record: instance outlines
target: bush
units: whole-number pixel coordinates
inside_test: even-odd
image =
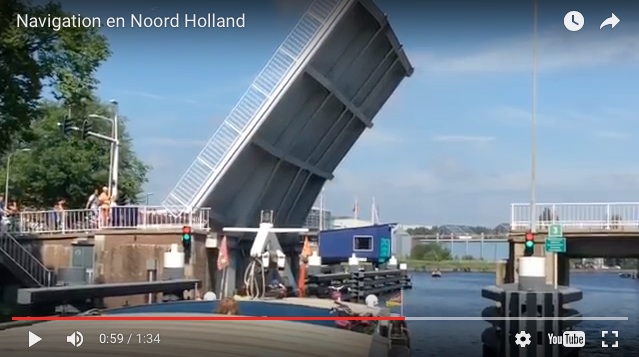
[[[418,260],[437,261],[452,260],[452,258],[450,250],[438,244],[434,243],[431,243],[414,246],[411,252],[411,259]]]

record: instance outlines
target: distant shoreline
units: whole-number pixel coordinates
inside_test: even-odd
[[[627,273],[635,273],[638,271],[635,269],[573,269],[575,268],[571,269],[571,274],[572,272],[581,273],[600,273],[609,274],[616,273],[614,274]]]
[[[429,273],[433,271],[437,270],[443,273],[449,273],[453,272],[460,273],[495,273],[497,268],[488,269],[466,268],[442,268],[438,269],[426,270],[408,267],[408,271],[413,272],[425,272]],[[637,271],[633,269],[607,270],[585,269],[571,269],[570,273],[589,273],[612,274],[631,274]]]
[[[496,262],[478,261],[463,261],[459,260],[439,261],[407,261],[409,271],[414,272],[430,272],[434,271],[447,272],[484,273],[492,273],[496,272]],[[637,273],[636,269],[581,269],[571,268],[571,273],[596,273],[609,274],[632,273]]]

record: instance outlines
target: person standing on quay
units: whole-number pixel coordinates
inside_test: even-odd
[[[98,199],[100,206],[101,215],[100,216],[100,227],[108,225],[110,206],[111,208],[111,198],[107,187],[106,186],[102,188],[102,193],[99,195]]]

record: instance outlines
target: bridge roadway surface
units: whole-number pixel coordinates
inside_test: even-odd
[[[571,257],[602,257],[635,258],[639,257],[639,202],[612,202],[610,203],[536,203],[535,208],[535,216],[539,218],[536,224],[536,241],[543,243],[551,225],[558,224],[562,226],[564,236],[567,240],[567,255]],[[511,205],[511,223],[509,238],[516,242],[523,242],[526,232],[531,231],[531,204],[521,203]]]

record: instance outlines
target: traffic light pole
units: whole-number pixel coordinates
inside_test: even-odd
[[[120,144],[118,139],[108,136],[90,131],[88,131],[84,135],[89,136],[106,141],[110,143],[113,149],[113,153],[112,158],[114,159],[110,168],[110,179],[109,186],[111,189],[111,197],[117,197],[117,182],[118,166],[119,148]],[[82,132],[82,128],[75,126],[69,126],[68,129],[73,131]],[[59,127],[63,124],[58,123]]]
[[[69,131],[76,131],[82,133],[82,138],[84,139],[88,136],[94,137],[106,141],[110,143],[110,159],[108,185],[110,194],[112,198],[117,198],[118,194],[119,160],[120,145],[119,138],[119,117],[118,102],[114,100],[110,100],[114,108],[113,111],[114,118],[109,118],[95,114],[89,115],[89,119],[94,118],[105,120],[111,122],[111,135],[109,136],[104,135],[90,131],[91,127],[89,120],[84,120],[82,127],[72,126],[69,125],[70,120],[70,113],[66,116],[63,121],[58,123],[58,126],[62,128],[63,135],[67,135]]]
[[[119,110],[116,102],[112,101],[115,110],[114,114],[112,130],[113,135],[112,136],[113,155],[112,158],[113,162],[112,169],[112,177],[110,177],[110,185],[112,186],[111,193],[111,197],[117,199],[118,195],[118,189],[119,167],[120,160],[119,159],[120,146],[119,139]]]
[[[556,252],[554,253],[553,254],[553,264],[554,268],[553,275],[553,281],[554,289],[556,290],[558,287],[558,253]]]
[[[88,136],[94,137],[103,140],[107,141],[114,144],[119,144],[119,140],[117,140],[111,137],[101,134],[89,131],[85,134]],[[69,129],[80,132],[82,129],[76,126],[70,126]]]
[[[112,197],[117,197],[118,193],[119,171],[119,155],[120,151],[119,136],[119,103],[115,100],[111,100],[113,118],[111,118],[96,114],[89,115],[89,119],[99,119],[107,121],[111,124],[110,141],[110,160],[109,164],[108,187]]]
[[[112,147],[111,163],[110,172],[109,183],[110,193],[111,197],[117,199],[118,187],[119,161],[119,150],[120,144],[117,136],[111,137],[97,133],[88,131],[86,135],[110,142]],[[117,129],[114,129],[112,133],[117,134]],[[117,127],[117,122],[114,122],[114,127]],[[78,128],[72,127],[75,131]]]

